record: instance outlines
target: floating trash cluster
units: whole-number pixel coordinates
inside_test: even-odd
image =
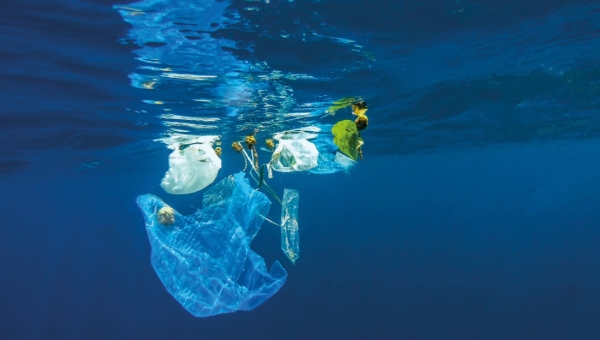
[[[242,20],[227,1],[174,2],[166,0],[144,0],[115,8],[132,27],[122,43],[138,45],[136,52],[141,65],[129,75],[133,87],[148,94],[143,103],[149,109],[135,111],[158,116],[167,130],[157,140],[169,148],[168,168],[159,185],[169,195],[185,195],[203,191],[203,207],[187,217],[180,214],[159,197],[149,194],[138,196],[137,203],[144,216],[151,247],[152,265],[168,292],[194,316],[202,317],[255,308],[276,293],[285,283],[288,274],[279,262],[275,262],[269,272],[262,257],[250,249],[251,242],[265,220],[281,228],[281,249],[293,265],[297,264],[300,257],[299,191],[286,187],[282,193],[275,192],[268,183],[276,172],[297,172],[323,175],[349,171],[362,156],[363,141],[359,133],[367,127],[366,104],[359,98],[345,98],[334,102],[321,98],[313,103],[297,105],[291,83],[320,80],[307,74],[294,74],[271,69],[265,62],[240,60],[234,52],[245,48],[215,32]],[[323,124],[324,119],[349,106],[357,117],[356,121],[343,120],[334,125]],[[352,40],[327,36],[314,32],[314,38],[351,47]],[[240,154],[239,168],[223,169],[222,159],[229,155]],[[277,222],[266,219],[273,199],[281,207],[281,220]],[[228,176],[214,184],[221,171],[228,171]],[[222,147],[226,140],[232,149]]]

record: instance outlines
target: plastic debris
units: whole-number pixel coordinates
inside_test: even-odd
[[[306,171],[311,169],[317,166],[319,153],[315,145],[307,140],[303,139],[293,140],[281,139],[273,153],[270,163],[273,170],[283,172]]]
[[[359,153],[358,148],[363,144],[363,140],[359,135],[355,122],[348,120],[343,120],[333,125],[332,132],[334,136],[333,140],[340,150],[340,151],[348,156],[352,159],[356,161]]]
[[[336,154],[324,153],[319,153],[318,166],[308,171],[313,174],[331,174],[336,173],[342,171],[348,174],[350,169],[357,163],[355,161],[339,152],[334,153]]]
[[[298,216],[299,193],[297,190],[289,189],[284,189],[284,193],[282,201],[281,226],[281,248],[286,256],[290,259],[290,260],[294,265],[300,254],[299,243]]]
[[[257,142],[255,136],[256,130],[251,134],[246,136],[245,141],[247,147],[252,153],[252,162],[254,165],[255,170],[258,170],[259,166],[258,153],[255,146]]]
[[[174,194],[187,194],[199,191],[214,182],[221,167],[221,160],[217,155],[212,147],[209,143],[204,143],[200,144],[193,144],[182,150],[174,150],[169,157],[169,169],[166,173],[160,185],[167,193]]]
[[[313,141],[319,151],[318,166],[308,171],[314,174],[331,174],[342,171],[348,173],[349,171],[356,163],[355,161],[339,152],[337,147],[330,138],[319,138]]]
[[[343,171],[348,172],[350,168],[356,164],[356,162],[350,158],[339,152],[336,152],[334,160],[335,163],[338,164]]]
[[[224,200],[232,195],[235,187],[234,177],[228,176],[216,184],[208,190],[203,194],[203,199],[202,203],[204,208]]]
[[[206,192],[203,208],[192,215],[184,216],[173,210],[172,223],[166,225],[159,223],[157,212],[168,206],[158,197],[151,195],[142,195],[137,198],[137,203],[143,213],[151,246],[151,263],[161,281],[169,293],[188,311],[196,317],[203,317],[242,310],[251,310],[264,302],[279,290],[286,281],[287,273],[278,261],[274,261],[269,274],[263,258],[250,249],[250,243],[260,228],[270,206],[270,202],[264,194],[253,189],[242,172],[225,179]]]

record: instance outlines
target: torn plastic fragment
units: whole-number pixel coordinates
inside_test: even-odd
[[[339,152],[336,152],[335,159],[334,157],[334,162],[338,164],[341,168],[341,169],[347,173],[351,167],[355,165],[356,163],[355,161],[350,158]]]
[[[158,197],[151,195],[142,195],[137,198],[137,203],[145,219],[147,232],[151,246],[151,263],[161,281],[167,290],[188,312],[197,317],[203,317],[240,310],[251,310],[264,302],[279,290],[286,281],[287,273],[278,261],[274,261],[269,274],[263,258],[250,249],[250,243],[260,228],[264,218],[268,214],[270,202],[264,194],[253,189],[249,184],[243,173],[238,173],[233,178],[228,177],[207,191],[204,208],[189,216],[183,216],[173,210],[173,223],[165,225],[159,223],[157,212],[167,205]]]
[[[293,140],[281,139],[273,153],[270,163],[273,170],[283,172],[306,171],[318,166],[318,158],[319,152],[314,144],[304,139]]]
[[[337,147],[330,138],[321,138],[314,140],[314,142],[319,152],[318,162],[318,166],[308,171],[314,174],[331,174],[342,171],[348,173],[349,171],[356,163],[355,161],[339,152]]]
[[[299,245],[298,214],[299,194],[298,190],[288,189],[284,189],[284,193],[282,201],[281,228],[281,247],[284,253],[294,265],[300,254]]]
[[[221,167],[221,160],[217,155],[212,147],[209,143],[204,143],[200,144],[193,144],[182,150],[174,150],[169,157],[169,169],[162,180],[160,185],[167,193],[174,194],[189,194],[200,190],[206,187],[216,179],[218,172]]]

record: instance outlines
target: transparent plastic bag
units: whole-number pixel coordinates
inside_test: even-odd
[[[274,262],[269,273],[263,258],[250,249],[250,243],[260,228],[269,210],[270,202],[264,194],[252,188],[242,172],[225,179],[207,191],[208,197],[202,210],[188,216],[183,216],[168,206],[159,198],[153,195],[142,195],[137,198],[137,203],[145,218],[146,227],[151,246],[151,263],[161,281],[169,293],[187,310],[194,316],[203,317],[240,310],[251,310],[264,302],[279,290],[286,281],[287,273],[278,261]]]
[[[280,139],[272,156],[270,163],[271,168],[276,171],[283,172],[306,171],[311,169],[317,167],[318,163],[319,152],[314,144],[304,139]]]

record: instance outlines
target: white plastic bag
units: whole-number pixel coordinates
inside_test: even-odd
[[[221,160],[216,154],[210,143],[203,143],[201,144],[193,144],[187,147],[183,150],[174,150],[169,157],[169,169],[166,173],[160,185],[167,193],[174,194],[187,194],[199,191],[209,185],[216,179],[218,172],[221,167]]]
[[[305,139],[281,139],[278,143],[277,147],[273,153],[270,163],[273,170],[282,172],[307,171],[317,166],[319,153],[315,145]]]

